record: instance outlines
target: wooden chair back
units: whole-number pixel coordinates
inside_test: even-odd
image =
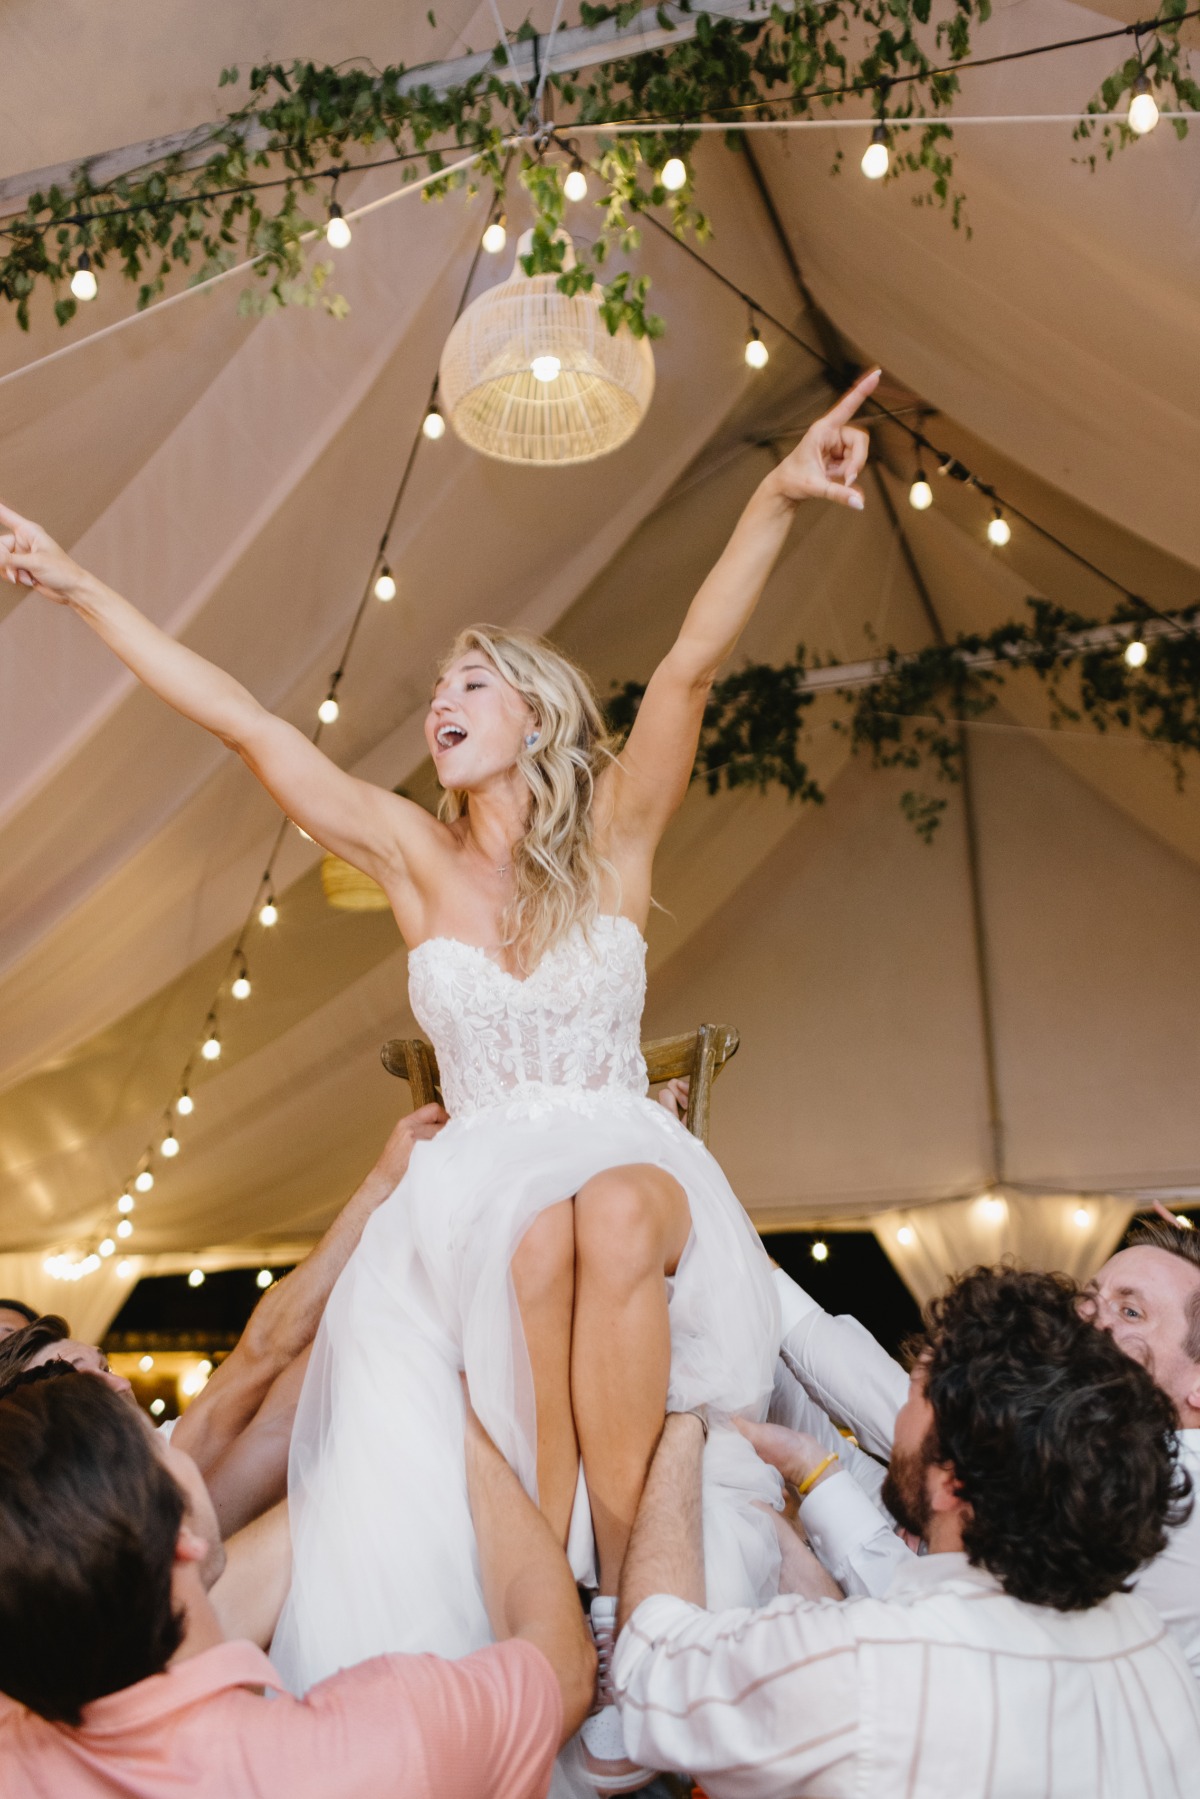
[[[687,1076],[691,1082],[685,1123],[689,1131],[707,1145],[713,1081],[739,1048],[740,1035],[734,1026],[703,1024],[690,1033],[644,1042],[642,1048],[652,1086]],[[387,1072],[409,1083],[414,1109],[442,1098],[437,1060],[430,1044],[423,1039],[392,1039],[383,1044],[380,1058]]]

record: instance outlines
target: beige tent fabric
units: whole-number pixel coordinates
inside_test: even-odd
[[[995,1152],[961,792],[931,848],[901,818],[902,780],[850,759],[827,702],[813,709],[808,754],[830,793],[824,808],[800,810],[777,793],[691,794],[662,849],[651,928],[651,1033],[720,1017],[741,1027],[744,1047],[718,1088],[713,1146],[760,1224],[910,1219],[939,1268],[971,1259],[971,1230],[925,1223],[1004,1182],[1021,1243],[1062,1262],[1095,1252],[1135,1194],[1200,1189],[1194,1109],[1200,800],[1140,743],[1050,730],[1036,680],[1023,676],[970,738],[1002,1157]],[[195,296],[92,344],[87,335],[132,310],[132,294],[113,279],[70,331],[0,323],[0,494],[43,520],[171,631],[228,667],[266,702],[307,727],[338,657],[483,223],[483,204],[458,193],[437,206],[406,200],[361,222],[336,271],[352,310],[343,325],[307,311],[240,320],[230,287]],[[1197,597],[1200,395],[1190,377],[1198,331],[1197,144],[1158,133],[1094,175],[1074,163],[1067,126],[962,131],[957,152],[975,235],[910,204],[911,187],[857,176],[861,132],[756,140],[756,152],[806,281],[854,352],[933,407],[932,434],[1036,517],[1163,606]],[[262,868],[279,816],[236,759],[139,690],[74,618],[11,593],[0,619],[0,1248],[38,1258],[92,1229],[155,1136]],[[420,725],[431,667],[457,626],[484,616],[549,632],[607,684],[648,674],[772,454],[822,409],[830,392],[811,361],[766,326],[771,362],[760,376],[744,368],[745,307],[667,240],[648,232],[638,260],[668,321],[650,415],[627,448],[596,466],[540,473],[484,462],[450,439],[422,447],[389,554],[401,591],[368,611],[326,745],[347,767],[386,784],[423,779]],[[133,1245],[149,1267],[278,1257],[310,1240],[363,1173],[405,1097],[377,1063],[382,1038],[410,1032],[403,951],[390,918],[332,913],[320,896],[316,848],[290,831],[278,872],[280,925],[250,935],[251,1000],[223,1003],[224,1056],[197,1077],[181,1154],[138,1207]],[[215,117],[219,67],[259,55],[447,57],[490,40],[487,7],[438,6],[438,30],[382,4],[210,6],[167,34],[150,0],[120,0],[120,79],[97,82],[94,8],[9,9],[8,79],[37,100],[0,149],[1,174]],[[1031,591],[1101,614],[1114,594],[1017,524],[1009,551],[987,550],[981,496],[947,481],[920,517],[905,505],[912,452],[885,428],[874,446],[921,584],[873,486],[864,516],[805,508],[744,644],[748,655],[785,658],[799,639],[841,660],[928,642],[934,629],[985,628],[1014,614]],[[714,265],[811,338],[815,332],[744,162],[708,141],[697,157]],[[963,77],[970,111],[1071,110],[1116,58],[1104,48]],[[1076,34],[1110,21],[1059,0],[1023,0],[978,34],[981,52]],[[1083,1194],[1106,1222],[1095,1236],[1061,1220]],[[384,170],[359,179],[356,202],[390,190]],[[480,264],[477,290],[507,273],[507,258]],[[847,152],[842,175],[827,174],[835,139]]]

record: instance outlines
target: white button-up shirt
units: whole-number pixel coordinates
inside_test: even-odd
[[[1064,1613],[1015,1600],[959,1553],[911,1557],[886,1600],[856,1597],[842,1602],[781,1597],[763,1610],[712,1614],[670,1596],[650,1597],[639,1606],[618,1639],[613,1670],[628,1753],[645,1766],[693,1775],[713,1799],[1095,1799],[1194,1799],[1200,1761],[1200,1696],[1178,1646],[1154,1611],[1134,1595],[1117,1594],[1087,1612]]]
[[[777,1382],[771,1417],[822,1437],[818,1421],[822,1409],[848,1427],[878,1456],[889,1457],[895,1417],[907,1394],[907,1375],[854,1318],[830,1316],[783,1272],[774,1270],[782,1310],[783,1338],[781,1355],[786,1371]],[[848,1593],[886,1594],[894,1574],[912,1558],[878,1501],[878,1488],[862,1467],[870,1458],[853,1458],[836,1442],[849,1466],[814,1487],[801,1506],[800,1518],[818,1557]],[[1195,1499],[1190,1518],[1170,1533],[1166,1549],[1142,1569],[1134,1584],[1139,1596],[1153,1605],[1179,1642],[1195,1675],[1200,1679],[1200,1429],[1179,1431],[1180,1461],[1192,1477]],[[807,1410],[799,1391],[787,1392],[787,1374],[792,1375],[813,1407]]]

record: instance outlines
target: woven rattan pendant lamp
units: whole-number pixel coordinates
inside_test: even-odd
[[[458,436],[472,448],[501,461],[541,466],[586,462],[615,450],[633,434],[647,411],[654,389],[654,363],[649,339],[637,339],[624,326],[612,336],[601,317],[598,292],[568,296],[558,291],[556,275],[525,276],[519,260],[529,252],[531,232],[521,237],[511,276],[467,306],[448,337],[439,368],[439,393],[444,410]],[[568,238],[565,267],[573,264]]]

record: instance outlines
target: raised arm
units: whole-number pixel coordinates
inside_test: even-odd
[[[241,683],[158,628],[132,605],[79,565],[39,526],[0,503],[0,572],[9,581],[31,588],[57,604],[66,605],[89,625],[140,681],[181,714],[207,729],[236,751],[288,816],[321,843],[389,887],[403,880],[405,849],[435,827],[419,806],[343,772],[300,731],[264,708]]]
[[[708,694],[718,671],[736,646],[786,540],[797,506],[805,499],[820,498],[861,511],[864,501],[855,484],[867,458],[868,436],[849,421],[878,384],[880,370],[869,372],[822,418],[809,428],[794,451],[760,483],[745,509],[726,548],[689,607],[676,642],[652,676],[617,766],[612,770],[614,838],[620,843],[653,853],[669,821],[682,802],[691,774]]]

